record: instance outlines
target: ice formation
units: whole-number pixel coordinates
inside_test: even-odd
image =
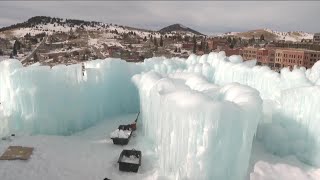
[[[161,162],[162,173],[171,173],[181,178],[188,177],[194,177],[194,173],[199,173],[204,177],[217,177],[225,179],[233,177],[238,180],[243,174],[249,154],[253,135],[270,151],[278,155],[294,155],[306,163],[320,166],[320,115],[319,111],[320,99],[320,61],[310,69],[295,67],[292,71],[284,67],[279,74],[263,66],[255,66],[257,60],[245,61],[239,56],[227,57],[224,52],[212,53],[202,56],[190,55],[187,59],[177,58],[168,59],[161,57],[147,59],[142,63],[127,63],[118,59],[111,58],[86,62],[84,74],[80,65],[47,67],[43,66],[22,67],[21,63],[16,60],[8,60],[0,62],[0,135],[6,135],[10,133],[21,132],[40,134],[58,134],[67,135],[90,126],[107,117],[128,112],[138,112],[140,103],[144,131],[156,142]],[[254,90],[258,91],[262,100],[261,115],[258,111],[252,111],[251,106],[256,103],[256,108],[260,108],[259,97]],[[235,99],[240,101],[229,103]],[[231,168],[223,168],[228,164]],[[238,115],[236,122],[234,115]],[[249,116],[245,120],[242,116]],[[222,176],[227,172],[229,176]],[[221,162],[222,157],[226,160]],[[131,81],[132,76],[135,83]]]
[[[173,174],[179,179],[222,179],[226,180],[239,179],[244,179],[247,169],[251,150],[251,146],[261,114],[262,108],[262,101],[257,91],[249,87],[235,83],[220,87],[207,82],[202,76],[185,73],[176,73],[172,74],[168,77],[164,77],[157,73],[153,72],[149,72],[144,74],[134,76],[135,83],[139,89],[141,109],[141,118],[143,129],[146,135],[155,141],[160,161],[160,167],[163,174],[168,175]]]
[[[5,134],[16,131],[20,132],[23,131],[38,134],[58,134],[67,135],[88,127],[97,122],[113,115],[131,112],[137,112],[139,107],[139,101],[138,92],[131,81],[131,77],[136,73],[138,67],[132,68],[132,64],[117,60],[103,61],[93,61],[85,63],[86,68],[84,76],[82,73],[82,68],[81,64],[68,66],[60,65],[52,68],[45,66],[39,66],[23,67],[19,61],[12,60],[0,62],[0,101],[3,106],[3,113],[5,118],[0,121],[0,134]]]
[[[132,155],[128,157],[127,156],[123,156],[123,159],[122,157],[121,162],[129,163],[134,164],[139,164],[139,160],[140,162],[139,158],[134,155]]]
[[[128,138],[130,136],[131,132],[130,130],[120,130],[118,129],[114,131],[110,134],[111,139],[112,138]]]

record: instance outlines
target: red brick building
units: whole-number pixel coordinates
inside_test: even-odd
[[[307,68],[311,68],[316,61],[320,60],[320,51],[315,51],[299,49],[276,49],[275,61],[275,65],[277,68],[288,67],[292,68],[296,65],[299,66],[303,66]]]
[[[242,54],[243,52],[243,58],[244,60],[248,60],[257,59],[257,54],[258,48],[250,47],[245,47],[247,48],[243,48]]]
[[[228,43],[226,39],[222,38],[211,38],[213,39],[208,39],[207,44],[208,42],[208,47],[210,50],[214,50],[218,48],[219,47],[223,47],[227,45],[228,45]]]
[[[243,48],[242,55],[244,60],[248,60],[257,59],[257,64],[260,65],[265,65],[270,67],[271,68],[279,69],[284,67],[288,67],[292,68],[296,65],[301,67],[302,66],[307,68],[311,68],[319,59],[320,61],[320,51],[316,51],[301,49],[292,49],[286,48],[288,49],[278,48],[279,49],[271,48],[260,48],[260,49],[252,47],[246,47],[248,48]]]
[[[226,56],[237,55],[241,55],[242,57],[242,49],[240,48],[236,48],[232,49],[228,48],[224,50],[226,54]]]
[[[183,43],[182,45],[182,49],[191,50],[193,50],[194,44],[195,43]]]

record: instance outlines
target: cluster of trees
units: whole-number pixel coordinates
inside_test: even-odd
[[[250,40],[249,38],[249,43],[251,44],[255,42],[256,42],[256,40],[254,34]],[[259,39],[258,39],[260,42],[265,41],[265,38],[263,34],[262,33]]]
[[[118,32],[116,29],[114,30],[109,31],[114,34],[118,34]]]
[[[133,35],[136,36],[136,33],[132,31],[128,32],[129,35]]]
[[[156,37],[154,37],[152,41],[152,37],[151,40],[157,48],[158,46],[163,47],[164,43],[163,40],[163,36],[160,36],[160,38],[159,45]]]
[[[174,52],[179,53],[181,53],[181,49],[176,47],[175,48]]]
[[[240,38],[234,37],[230,38],[232,37],[228,36],[227,41],[229,43],[229,47],[232,48],[234,48],[237,43],[242,41],[243,40],[239,37]]]

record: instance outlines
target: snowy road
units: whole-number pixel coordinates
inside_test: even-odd
[[[139,180],[143,179],[150,180],[168,180],[173,178],[158,176],[158,160],[155,154],[153,145],[146,137],[142,136],[139,130],[139,125],[135,136],[132,138],[127,146],[118,146],[114,145],[109,137],[110,133],[120,124],[127,124],[135,120],[136,114],[131,114],[108,119],[84,131],[77,133],[72,136],[18,136],[12,141],[0,141],[0,153],[3,153],[9,145],[18,145],[35,147],[35,151],[30,160],[26,161],[0,161],[0,180],[64,180],[102,180],[106,177],[113,180]],[[260,144],[254,144],[252,156],[248,174],[251,180],[315,180],[320,179],[320,169],[315,169],[305,165],[292,157],[282,159],[276,156],[266,153]],[[131,149],[134,148],[142,151],[142,165],[139,169],[139,173],[128,173],[119,171],[117,161],[122,149]]]

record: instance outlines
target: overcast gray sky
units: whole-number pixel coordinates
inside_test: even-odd
[[[320,2],[316,1],[287,1],[277,2],[263,1],[265,2],[243,1],[224,1],[226,2],[218,1],[189,2],[177,1],[122,1],[118,2],[106,1],[78,1],[69,1],[65,2],[61,1],[51,1],[47,2],[33,1],[25,1],[21,2],[17,1],[0,1],[0,27],[6,26],[24,21],[33,16],[51,16],[63,18],[68,18],[99,21],[107,23],[112,23],[156,30],[160,29],[165,26],[175,23],[180,23],[206,34],[221,32],[238,31],[243,31],[261,28],[269,28],[281,31],[295,31],[320,32]]]

